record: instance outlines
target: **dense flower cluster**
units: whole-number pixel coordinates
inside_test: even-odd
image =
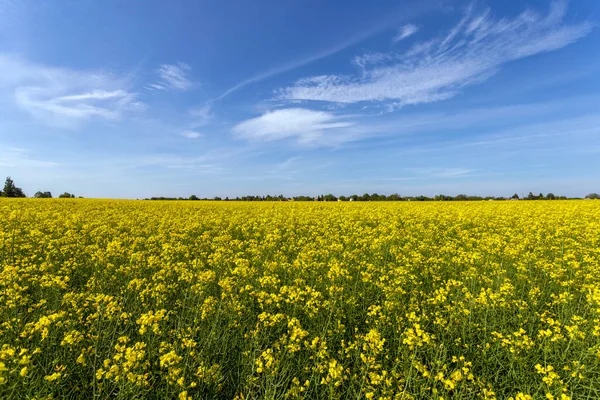
[[[271,203],[0,199],[0,398],[69,398],[288,399],[315,398],[414,399],[418,398],[547,399],[591,398],[600,397],[600,203],[593,201],[422,203]]]

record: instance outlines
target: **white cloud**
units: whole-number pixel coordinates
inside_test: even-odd
[[[370,22],[365,30],[358,31],[348,37],[342,42],[336,45],[305,57],[287,63],[278,67],[272,68],[264,72],[242,81],[227,90],[211,101],[220,100],[228,95],[249,85],[303,66],[335,54],[382,32],[399,23],[394,13],[389,13],[391,14],[380,20]],[[404,20],[414,18],[428,11],[432,8],[433,2],[417,2],[403,11],[402,17]]]
[[[108,159],[106,164],[115,165],[119,165],[126,169],[154,167],[163,169],[180,170],[194,170],[214,173],[225,171],[232,165],[239,161],[249,157],[257,156],[263,152],[258,152],[254,149],[239,147],[230,147],[214,148],[202,154],[189,154],[171,153],[149,154],[140,155],[137,157],[115,158]],[[227,160],[228,167],[223,166],[224,160]]]
[[[460,22],[445,36],[416,44],[404,54],[396,52],[368,54],[358,57],[354,61],[361,69],[361,74],[356,76],[327,75],[300,79],[293,86],[278,90],[277,98],[285,100],[308,100],[347,103],[353,103],[365,101],[383,102],[392,107],[437,101],[453,97],[462,87],[488,79],[505,63],[541,53],[556,50],[568,45],[585,36],[591,31],[592,25],[586,22],[569,25],[562,23],[567,9],[564,1],[553,2],[548,14],[544,16],[529,10],[512,19],[506,18],[494,20],[488,10],[476,14],[471,6]]]
[[[397,35],[393,38],[393,42],[397,42],[405,39],[411,36],[417,32],[419,28],[416,25],[412,24],[406,24],[399,29]]]
[[[211,105],[203,105],[194,107],[188,110],[193,119],[193,124],[196,126],[201,126],[206,125],[212,122],[214,118],[214,116],[211,110]]]
[[[1,96],[7,96],[17,107],[38,119],[50,124],[66,127],[76,125],[91,118],[118,119],[126,112],[142,108],[143,104],[136,100],[136,94],[127,90],[127,82],[112,75],[102,72],[85,72],[34,64],[18,57],[4,55],[0,54],[0,88],[3,92]]]
[[[147,85],[149,86],[144,87],[148,90],[152,90],[150,91],[157,90],[165,90],[168,88],[158,83],[151,83]]]
[[[352,126],[353,122],[348,121],[343,118],[328,112],[311,110],[300,108],[290,108],[266,112],[258,117],[244,121],[238,124],[233,128],[233,132],[242,138],[257,141],[271,141],[292,138],[296,138],[299,143],[309,143],[319,141],[326,131],[334,131],[340,128],[346,128]]]
[[[182,132],[181,131],[181,136],[182,136],[189,139],[197,139],[204,136],[202,133],[196,131],[190,130],[186,130]]]
[[[162,90],[170,89],[177,90],[186,90],[191,89],[194,85],[192,81],[187,76],[187,72],[192,68],[187,64],[180,62],[176,64],[164,64],[159,67],[157,71],[161,79],[160,82],[151,84],[150,85],[153,89]]]
[[[119,117],[123,107],[112,107],[120,103],[130,103],[134,96],[122,90],[107,92],[103,91],[99,92],[95,91],[87,93],[47,98],[45,89],[30,87],[23,87],[15,89],[15,94],[17,101],[20,105],[34,114],[47,113],[72,119],[84,119],[90,117],[100,117],[110,119],[115,119]]]

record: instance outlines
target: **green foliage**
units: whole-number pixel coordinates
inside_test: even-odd
[[[10,178],[12,177],[7,177],[5,183],[4,188],[2,191],[2,197],[21,198],[27,197],[24,193],[21,188],[15,186],[14,181]]]
[[[43,192],[39,191],[35,193],[34,198],[52,198],[52,196],[51,192],[47,191]]]

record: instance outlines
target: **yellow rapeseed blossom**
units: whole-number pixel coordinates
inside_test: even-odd
[[[138,201],[63,199],[0,199],[0,399],[29,395],[38,398],[232,398],[333,399],[354,398],[404,400],[419,398],[554,399],[586,398],[600,391],[600,215],[600,201],[391,202],[244,202]]]

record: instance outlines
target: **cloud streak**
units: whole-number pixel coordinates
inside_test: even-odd
[[[35,118],[49,124],[64,127],[76,126],[82,122],[93,118],[108,119],[118,119],[128,112],[142,109],[145,105],[137,100],[137,95],[127,89],[129,85],[126,79],[121,79],[105,72],[89,71],[77,71],[69,69],[35,64],[18,57],[0,54],[0,88],[4,91],[3,96],[7,96],[12,103]]]
[[[210,105],[199,106],[193,107],[188,110],[189,115],[193,118],[193,122],[195,126],[201,126],[206,125],[212,122],[215,117],[211,110]]]
[[[364,54],[353,61],[362,71],[358,76],[331,75],[315,76],[301,79],[291,86],[279,90],[276,94],[278,100],[306,100],[342,103],[382,102],[391,107],[439,101],[453,97],[464,87],[487,79],[506,63],[534,55],[559,49],[570,44],[587,35],[593,26],[586,22],[569,25],[563,23],[567,4],[562,1],[553,2],[548,13],[544,15],[528,10],[513,18],[493,19],[488,9],[478,13],[470,7],[460,21],[444,36],[416,44],[405,53],[394,52]]]
[[[273,111],[269,111],[258,117],[244,121],[234,126],[233,131],[239,138],[254,141],[271,141],[294,138],[300,143],[306,144],[320,142],[325,133],[351,127],[354,123],[345,118],[337,116],[330,112],[318,111],[300,108],[288,108]]]
[[[151,83],[147,88],[151,90],[176,90],[183,91],[191,89],[194,85],[187,75],[191,68],[188,64],[180,62],[176,64],[163,64],[158,68],[157,72],[161,79],[156,83]]]
[[[196,131],[190,130],[186,130],[182,132],[181,131],[181,136],[182,136],[189,139],[196,139],[200,138],[204,136],[202,133]]]
[[[392,15],[382,20],[372,23],[370,28],[361,31],[351,36],[347,39],[336,45],[303,58],[301,58],[271,69],[244,80],[233,86],[211,101],[217,101],[249,85],[306,65],[319,60],[330,56],[359,43],[388,29],[399,22],[397,16]],[[422,1],[417,3],[411,4],[409,12],[404,11],[400,20],[415,17],[430,9],[434,3],[431,1]]]
[[[419,28],[416,25],[412,24],[406,24],[400,28],[397,34],[393,39],[392,41],[395,43],[403,40],[411,36],[417,32]]]

